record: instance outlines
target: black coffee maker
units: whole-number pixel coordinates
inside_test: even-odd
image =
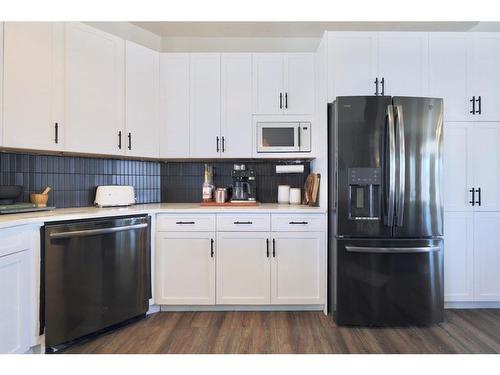
[[[256,180],[255,171],[252,169],[247,169],[245,164],[234,164],[232,174],[233,183],[232,188],[232,193],[231,202],[256,201]]]

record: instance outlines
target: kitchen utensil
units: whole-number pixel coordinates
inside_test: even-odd
[[[226,202],[228,193],[226,188],[217,188],[216,190],[215,199],[216,203],[222,203]]]
[[[16,200],[21,194],[23,190],[23,186],[15,185],[8,185],[4,186],[0,186],[0,205],[6,205],[13,204]]]
[[[279,185],[278,188],[278,203],[281,204],[289,204],[290,202],[290,186],[288,185]]]
[[[52,188],[48,186],[40,193],[43,194],[48,194],[52,189]]]
[[[291,188],[290,191],[289,196],[289,200],[290,204],[298,205],[301,204],[301,189],[299,188]]]
[[[38,207],[46,207],[47,205],[48,200],[49,196],[48,194],[42,194],[32,193],[31,195],[30,193],[30,198],[31,202],[35,204],[37,208]]]

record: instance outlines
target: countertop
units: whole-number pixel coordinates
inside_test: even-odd
[[[143,204],[127,207],[116,207],[106,208],[90,207],[68,208],[55,209],[50,211],[0,215],[0,229],[10,227],[29,224],[38,224],[48,222],[117,216],[143,214],[174,213],[242,213],[286,213],[291,214],[322,213],[326,213],[325,208],[296,205],[262,204],[255,207],[201,207],[199,203],[157,203],[155,204]]]

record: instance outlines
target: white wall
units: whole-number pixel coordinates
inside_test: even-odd
[[[262,37],[258,38],[238,37],[163,37],[161,43],[161,51],[166,52],[315,52],[321,39],[319,38],[305,38],[283,37]]]
[[[161,37],[151,32],[127,22],[84,22],[88,25],[109,33],[144,46],[157,51],[161,51]]]

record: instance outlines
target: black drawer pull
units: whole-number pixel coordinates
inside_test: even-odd
[[[190,225],[192,225],[196,223],[193,221],[179,221],[177,222],[176,223],[176,224],[181,225],[187,224]]]
[[[292,221],[290,222],[289,223],[289,224],[294,225],[306,225],[309,223],[306,221]]]
[[[250,221],[235,221],[234,224],[239,225],[243,224],[250,225],[254,223]]]

